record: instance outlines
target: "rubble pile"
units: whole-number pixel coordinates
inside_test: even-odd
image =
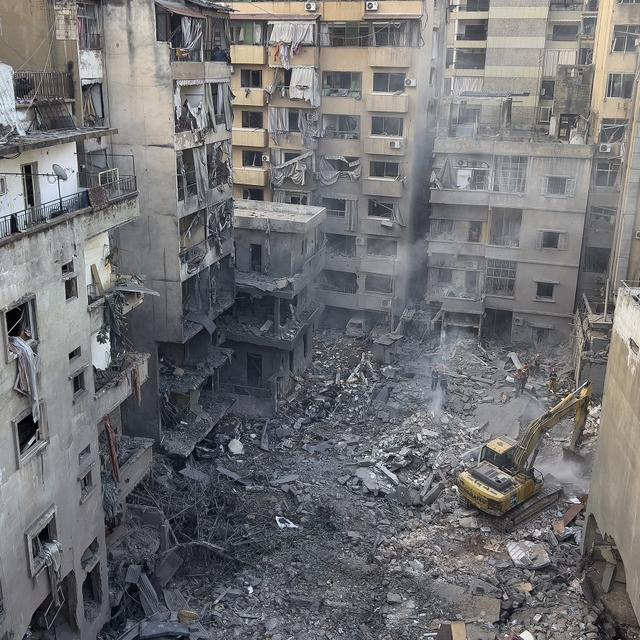
[[[131,640],[149,619],[183,624],[192,637],[215,640],[229,637],[310,640],[342,637],[358,640],[392,640],[432,638],[442,624],[457,623],[465,628],[468,639],[585,640],[619,637],[599,606],[586,600],[580,570],[582,496],[567,484],[564,499],[507,535],[493,520],[460,503],[454,479],[476,458],[481,443],[508,428],[513,434],[556,401],[546,392],[549,367],[563,368],[558,354],[541,359],[540,370],[532,374],[522,395],[509,379],[516,367],[509,349],[480,348],[472,342],[461,343],[444,352],[405,339],[399,365],[374,364],[366,342],[351,341],[327,331],[316,339],[313,368],[298,378],[276,417],[266,421],[226,415],[187,460],[157,456],[153,476],[132,495],[135,508],[157,516],[153,545],[140,543],[148,538],[149,524],[134,526],[125,544],[141,548],[110,554],[126,604],[110,627],[110,640],[127,628]],[[431,367],[445,363],[449,389],[432,388]],[[564,444],[570,428],[557,431],[545,446],[555,452]],[[593,408],[585,435],[589,443],[597,431],[598,409]],[[517,354],[521,361],[536,354]]]

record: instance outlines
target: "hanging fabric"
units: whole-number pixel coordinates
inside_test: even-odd
[[[213,83],[205,83],[204,88],[204,94],[203,109],[207,122],[208,127],[212,129],[215,133],[217,130],[216,111],[213,92]]]
[[[309,102],[313,107],[318,108],[320,105],[320,90],[317,71],[312,67],[293,67],[291,71],[291,78],[289,90],[289,97],[292,99],[301,99]]]
[[[320,160],[319,181],[323,184],[327,186],[335,184],[340,178],[344,178],[353,181],[359,180],[361,176],[361,163],[360,159],[353,161],[349,161],[343,156],[321,156]],[[345,168],[337,169],[330,161],[339,161]]]
[[[181,19],[182,41],[180,48],[188,52],[192,52],[200,46],[202,38],[202,20],[184,16]]]
[[[224,111],[225,125],[227,131],[231,131],[232,129],[233,118],[234,114],[233,113],[232,102],[234,97],[235,97],[231,90],[229,82],[222,84],[223,104]]]
[[[289,107],[275,107],[269,106],[269,131],[272,139],[276,145],[280,143],[282,136],[288,136],[289,132]]]
[[[345,200],[345,227],[347,231],[353,232],[357,232],[358,220],[358,200]]]
[[[271,171],[271,182],[273,186],[280,187],[284,183],[285,179],[291,179],[294,184],[301,186],[305,185],[306,174],[308,167],[307,163],[313,154],[313,151],[308,151],[282,164],[276,166],[272,166]]]
[[[203,145],[192,148],[195,173],[198,201],[203,203],[206,199],[206,195],[208,190],[208,177],[206,147]]]

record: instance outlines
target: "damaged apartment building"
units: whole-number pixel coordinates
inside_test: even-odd
[[[0,521],[3,534],[0,552],[0,637],[95,637],[110,614],[107,568],[106,534],[119,525],[127,496],[150,468],[152,441],[121,436],[120,406],[131,396],[139,396],[147,377],[148,354],[134,351],[126,329],[128,313],[140,305],[147,290],[138,275],[121,271],[114,258],[119,249],[113,240],[115,230],[133,222],[140,215],[133,157],[109,153],[111,137],[118,132],[96,116],[84,95],[85,79],[98,80],[101,67],[101,41],[86,20],[90,3],[53,2],[49,3],[17,3],[3,18],[3,42],[0,48],[0,318],[1,351],[0,384],[3,429],[0,438]],[[100,161],[85,161],[90,149]]]
[[[219,348],[221,337],[215,320],[233,304],[234,293],[231,146],[232,113],[230,84],[228,10],[209,0],[139,0],[134,3],[102,0],[104,36],[109,44],[104,62],[108,78],[111,123],[119,129],[112,142],[118,154],[135,154],[138,171],[147,177],[140,194],[140,217],[119,236],[118,260],[122,268],[145,274],[148,286],[161,294],[131,315],[130,324],[133,341],[151,354],[149,365],[150,383],[143,389],[141,406],[131,401],[123,412],[126,431],[160,440],[165,452],[187,456],[231,405],[217,397],[220,369],[228,365],[228,354]],[[185,427],[182,418],[195,409],[199,419]]]
[[[220,388],[238,401],[234,410],[245,414],[262,416],[274,413],[279,402],[290,389],[294,376],[304,371],[311,362],[313,329],[323,309],[317,301],[315,282],[324,265],[325,253],[323,229],[326,217],[325,208],[272,202],[238,201],[235,208],[235,228],[236,298],[234,307],[219,319],[226,341],[224,345],[232,351],[230,370]]]
[[[569,1],[529,2],[516,7],[503,0],[480,0],[452,5],[449,12],[444,96],[439,103],[438,132],[434,146],[428,250],[429,269],[426,299],[431,305],[433,322],[444,333],[453,328],[466,332],[541,343],[562,341],[570,334],[577,287],[593,150],[586,142],[592,74],[592,59],[595,7]]]
[[[425,190],[423,179],[435,115],[435,97],[441,71],[438,56],[444,34],[438,28],[441,4],[401,0],[383,0],[372,2],[233,2],[231,19],[234,107],[234,191],[237,198],[326,207],[326,265],[319,278],[318,298],[342,325],[355,313],[388,323],[399,317],[408,302],[412,243],[419,215],[424,210]]]

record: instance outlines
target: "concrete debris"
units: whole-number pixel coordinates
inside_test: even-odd
[[[234,438],[227,445],[230,452],[234,455],[242,455],[244,452],[244,447],[242,443],[238,440]]]
[[[506,546],[509,554],[515,566],[520,568],[533,569],[540,569],[549,566],[551,562],[549,555],[544,545],[540,543],[534,543],[526,540],[519,542],[508,542]]]

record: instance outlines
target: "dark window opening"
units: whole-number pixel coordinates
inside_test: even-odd
[[[61,272],[63,276],[67,275],[71,275],[74,271],[74,265],[73,260],[70,261],[61,265]]]
[[[603,274],[607,271],[611,249],[598,247],[591,247],[587,246],[585,250],[583,261],[583,271],[590,273]]]
[[[365,278],[365,290],[372,292],[390,294],[393,290],[393,281],[392,277],[379,275],[367,275]]]
[[[562,140],[569,140],[572,129],[576,127],[579,115],[575,114],[561,114],[559,121],[558,138]]]
[[[551,283],[539,282],[538,281],[536,289],[536,297],[542,299],[553,299],[555,284]]]
[[[242,111],[241,116],[242,128],[249,128],[262,129],[264,122],[263,113],[259,111]]]
[[[262,72],[259,70],[241,69],[241,88],[262,88]]]
[[[262,385],[262,356],[258,354],[247,353],[247,383],[249,386],[258,387]]]
[[[403,119],[399,117],[381,116],[373,116],[371,123],[371,135],[398,136],[403,136]]]
[[[544,231],[541,234],[541,246],[543,249],[548,248],[555,249],[559,248],[560,244],[560,232]]]
[[[83,371],[72,377],[73,392],[75,396],[85,390],[85,375]]]
[[[478,243],[480,240],[482,232],[483,223],[479,221],[473,221],[469,223],[468,238],[468,242]]]
[[[250,266],[252,271],[261,272],[262,270],[262,245],[258,244],[250,244]]]
[[[5,324],[8,336],[17,337],[21,338],[26,341],[37,338],[36,332],[34,306],[33,300],[29,300],[8,310],[5,314]]]
[[[97,564],[92,571],[87,574],[83,582],[82,587],[83,606],[85,619],[93,621],[99,612],[100,606],[102,599],[102,590],[100,570],[100,564]]]
[[[298,109],[294,109],[290,108],[288,111],[288,132],[296,132],[300,131],[299,119],[300,117],[300,112]]]
[[[38,445],[41,441],[41,434],[39,424],[34,421],[32,413],[30,412],[16,423],[16,428],[19,452],[20,456],[26,455],[30,450]]]
[[[35,560],[39,556],[46,544],[50,543],[56,539],[56,534],[55,521],[52,519],[37,533],[32,537],[32,556]]]
[[[541,99],[550,100],[554,98],[555,86],[555,80],[542,80],[541,84],[540,95]]]
[[[332,198],[323,197],[322,202],[322,206],[327,209],[327,215],[335,217],[345,217],[346,211],[346,200],[342,199]]]
[[[81,500],[83,500],[90,494],[94,487],[92,472],[93,471],[89,471],[83,475],[80,480]]]
[[[80,451],[78,456],[78,460],[79,464],[80,464],[86,461],[89,457],[91,453],[91,447],[92,446],[88,445]]]
[[[283,154],[283,160],[285,163],[295,159],[296,158],[300,155],[300,152],[296,151],[285,151]]]
[[[388,256],[397,256],[397,241],[384,238],[375,238],[369,237],[367,240],[367,255]]]
[[[375,161],[370,161],[370,176],[378,178],[398,178],[400,175],[400,162]]]
[[[628,121],[624,119],[603,119],[601,125],[599,141],[601,143],[614,143],[623,141],[625,137],[628,124]]]
[[[66,300],[72,299],[77,297],[78,295],[77,277],[68,278],[64,281],[65,295]]]
[[[243,189],[243,193],[242,198],[246,200],[249,199],[249,200],[264,201],[264,189],[257,189],[249,188],[247,189]]]
[[[242,152],[242,167],[263,167],[262,151],[244,150]]]
[[[81,347],[76,347],[73,351],[69,352],[68,357],[69,361],[73,360],[81,355]]]
[[[406,74],[402,73],[373,73],[373,92],[380,92],[391,93],[396,92],[404,92],[405,88],[405,84]]]
[[[605,187],[612,187],[616,186],[617,178],[620,165],[620,161],[615,160],[611,161],[600,161],[596,163],[596,167],[595,182],[596,186]]]
[[[580,28],[580,23],[569,23],[567,24],[559,24],[553,25],[552,38],[553,41],[573,41],[577,39]]]
[[[368,202],[368,217],[380,217],[390,219],[394,217],[395,206],[394,203],[370,199]]]
[[[360,98],[362,86],[362,74],[359,72],[349,72],[327,71],[323,73],[323,96]]]
[[[437,283],[444,284],[451,283],[453,278],[453,269],[448,269],[438,268],[437,271]]]

